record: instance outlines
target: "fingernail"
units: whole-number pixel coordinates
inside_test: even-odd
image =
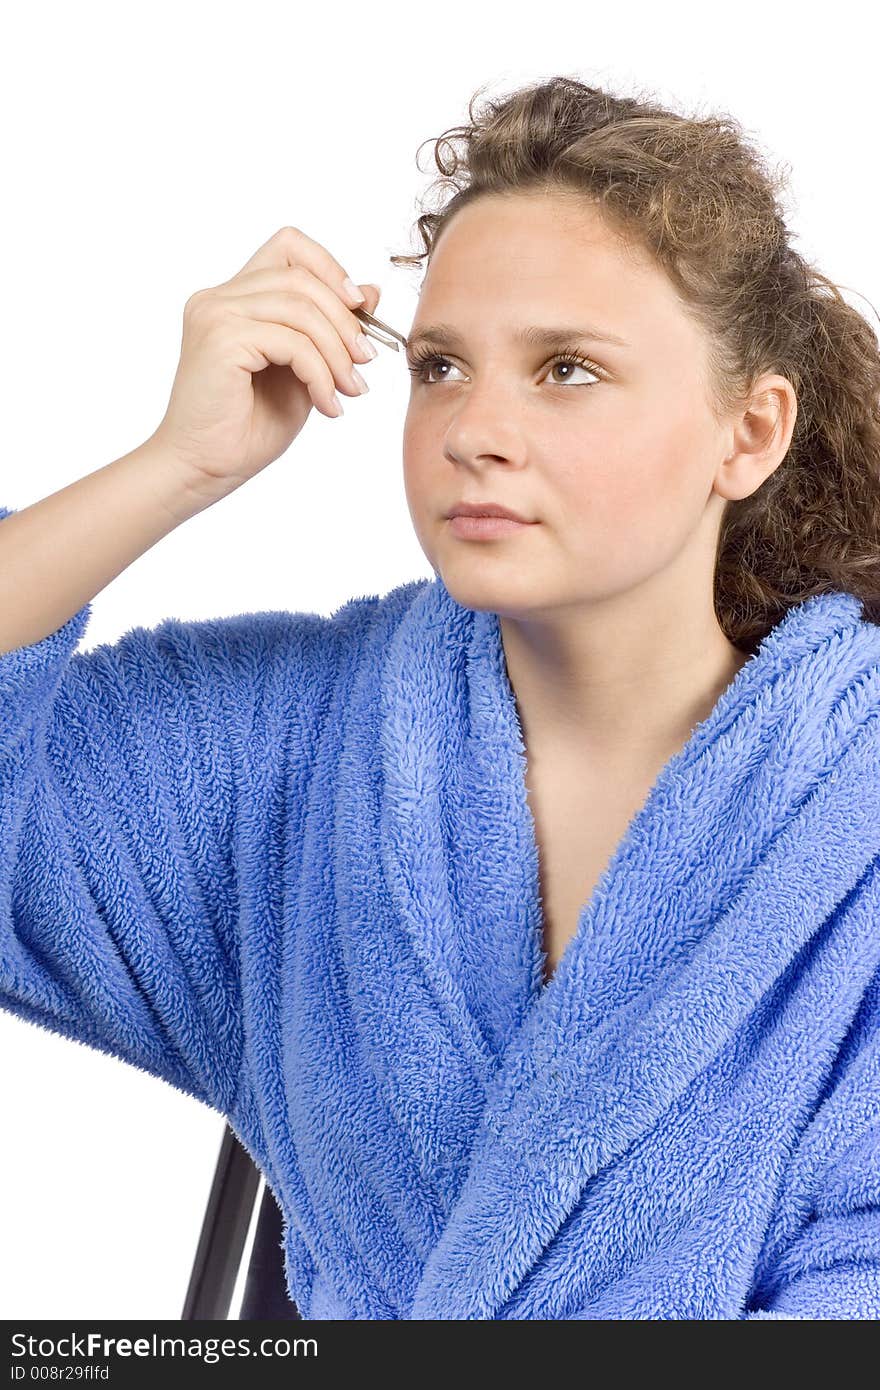
[[[343,283],[343,288],[346,294],[357,303],[365,303],[365,296],[355,283],[347,276]]]

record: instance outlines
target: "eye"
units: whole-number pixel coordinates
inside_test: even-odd
[[[438,365],[454,366],[448,358],[427,351],[422,353],[416,352],[412,354],[412,364],[408,369],[411,375],[426,385],[434,385],[439,384],[428,379],[429,372]],[[550,372],[562,365],[580,368],[601,379],[605,375],[604,371],[589,359],[574,351],[567,351],[556,355],[549,365]],[[561,381],[554,381],[553,385],[561,385],[571,379],[569,375]],[[593,382],[575,382],[576,385],[593,385]],[[439,380],[449,380],[448,376]]]
[[[588,359],[577,353],[566,353],[556,357],[550,365],[550,371],[555,370],[559,365],[579,368],[599,377],[603,375],[602,371]],[[563,380],[571,380],[570,375]],[[590,385],[591,383],[575,383]],[[558,382],[554,384],[562,384]]]

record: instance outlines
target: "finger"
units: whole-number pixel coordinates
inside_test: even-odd
[[[272,289],[230,298],[227,304],[229,312],[250,323],[275,323],[308,337],[325,363],[329,374],[338,389],[351,396],[361,394],[361,386],[353,374],[353,364],[348,347],[332,320],[311,296],[301,292]],[[332,300],[336,298],[325,286],[323,291]],[[337,312],[331,304],[331,313]]]
[[[323,246],[297,227],[285,226],[280,229],[245,263],[239,274],[262,269],[304,265],[351,306],[356,306],[358,302],[344,287],[345,280],[349,278],[347,271],[335,257]]]
[[[349,355],[349,371],[354,361],[365,363],[371,360],[373,355],[361,342],[364,326],[355,314],[324,281],[303,266],[262,269],[237,277],[223,288],[223,296],[235,304],[259,292],[282,294],[295,292],[316,303],[335,328]],[[292,323],[285,317],[284,322],[293,327],[298,327],[298,323]]]
[[[378,305],[380,297],[380,293],[376,287],[368,284],[362,284],[361,287],[365,294],[365,303],[360,307],[371,315],[375,315]]]
[[[374,284],[368,282],[366,283],[360,283],[359,287],[365,295],[365,303],[362,307],[372,314],[377,306],[381,295],[381,291],[380,287]]]
[[[265,321],[254,319],[251,323],[249,332],[243,344],[246,358],[244,365],[250,372],[256,372],[271,364],[290,368],[298,379],[306,386],[313,404],[323,413],[333,418],[339,416],[335,401],[335,384],[333,376],[323,356],[309,335],[289,328],[274,321]],[[237,335],[236,341],[242,343],[241,335]]]

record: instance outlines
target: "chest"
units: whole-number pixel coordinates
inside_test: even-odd
[[[530,767],[527,776],[528,801],[535,825],[539,862],[545,978],[550,979],[576,932],[580,916],[637,812],[642,808],[658,772],[652,768],[637,776],[597,775],[595,768],[576,774],[572,770]]]

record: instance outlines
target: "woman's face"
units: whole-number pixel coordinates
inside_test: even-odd
[[[709,411],[704,339],[686,316],[667,277],[643,255],[619,242],[592,208],[547,195],[485,196],[462,208],[447,224],[432,253],[409,338],[409,357],[424,346],[435,354],[423,381],[413,376],[402,444],[407,502],[419,542],[452,596],[466,606],[516,617],[594,600],[630,589],[673,562],[702,527],[710,565],[724,504],[712,485],[730,439]],[[458,501],[499,503],[538,523],[493,540],[459,539],[446,516]],[[569,327],[544,346],[521,343],[518,330]],[[446,324],[458,335],[450,342],[418,342],[423,329]],[[558,353],[582,354],[602,370],[558,361]],[[619,336],[623,345],[603,341],[586,328]]]

